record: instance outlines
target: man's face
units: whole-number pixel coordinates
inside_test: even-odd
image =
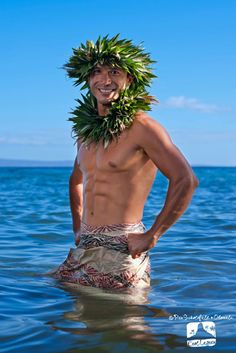
[[[106,65],[97,65],[91,74],[88,82],[92,93],[97,100],[98,105],[109,105],[109,103],[115,100],[119,97],[120,92],[123,90],[131,83],[132,79],[125,71],[119,68],[114,67]]]

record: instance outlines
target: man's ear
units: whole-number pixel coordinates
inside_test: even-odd
[[[132,75],[128,74],[127,77],[128,79],[128,83],[131,84],[132,83],[134,79]]]

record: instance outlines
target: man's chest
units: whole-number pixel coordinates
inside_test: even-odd
[[[118,141],[113,141],[105,150],[101,141],[98,145],[92,144],[87,147],[83,144],[81,145],[77,155],[77,160],[80,166],[80,168],[84,173],[96,171],[96,170],[103,171],[109,171],[113,172],[126,171],[130,170],[133,168],[137,168],[137,165],[142,164],[145,158],[143,150],[139,148],[133,142],[121,137]]]

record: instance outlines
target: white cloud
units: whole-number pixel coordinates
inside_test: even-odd
[[[183,96],[170,96],[163,104],[164,106],[169,107],[180,109],[183,108],[194,110],[204,113],[213,113],[221,111],[228,111],[231,109],[220,107],[214,104],[210,104],[202,102],[195,98],[190,98]]]

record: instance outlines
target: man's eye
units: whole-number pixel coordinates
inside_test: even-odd
[[[115,70],[111,70],[111,73],[114,75],[119,75],[120,71],[119,73],[119,70],[113,69]]]
[[[99,69],[95,69],[94,71],[93,69],[93,74],[95,75],[100,73],[100,70]]]

